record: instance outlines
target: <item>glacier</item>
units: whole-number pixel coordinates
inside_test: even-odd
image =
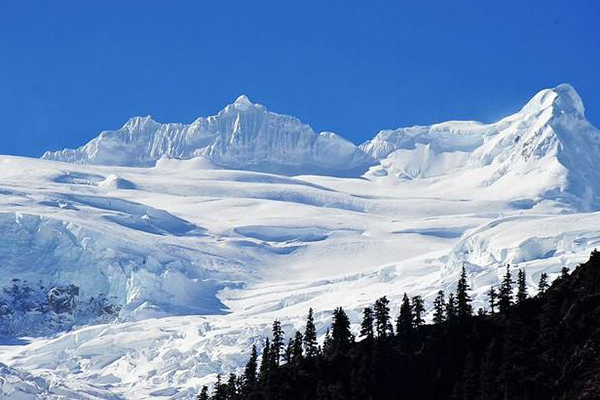
[[[16,278],[48,287],[74,285],[80,289],[79,299],[106,296],[120,307],[113,321],[74,320],[68,330],[30,332],[0,339],[0,398],[37,398],[128,399],[193,398],[201,385],[212,382],[217,373],[237,372],[247,359],[250,347],[269,334],[272,320],[279,318],[287,335],[302,327],[308,307],[314,308],[319,335],[323,336],[334,306],[343,305],[357,330],[363,308],[382,295],[388,295],[395,314],[403,293],[422,295],[429,306],[438,289],[454,290],[461,266],[466,266],[476,308],[485,306],[485,292],[500,280],[506,263],[527,270],[529,293],[534,293],[541,272],[556,277],[563,266],[575,267],[600,243],[600,181],[596,167],[600,157],[600,132],[586,120],[583,103],[572,86],[565,84],[539,92],[518,112],[492,124],[460,121],[382,131],[359,147],[334,134],[318,134],[295,118],[275,114],[241,96],[214,117],[201,118],[191,124],[160,124],[148,118],[133,118],[118,131],[106,131],[81,148],[47,153],[40,159],[0,155],[0,287],[7,287]]]

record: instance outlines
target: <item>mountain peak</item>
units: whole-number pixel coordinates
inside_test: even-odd
[[[250,100],[247,95],[241,94],[243,95],[238,96],[235,101],[234,104],[252,105],[253,104]]]
[[[545,89],[539,92],[525,105],[521,111],[525,113],[536,113],[551,108],[562,113],[572,114],[580,116],[584,116],[585,109],[581,98],[575,89],[569,83],[564,83],[550,89]]]

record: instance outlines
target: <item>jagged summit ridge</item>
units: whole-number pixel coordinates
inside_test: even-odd
[[[161,158],[189,159],[196,157],[205,157],[218,165],[226,168],[256,170],[284,174],[310,174],[353,175],[363,173],[375,161],[355,145],[339,136],[328,132],[318,134],[308,125],[293,117],[270,112],[265,106],[251,102],[247,96],[242,95],[214,116],[199,118],[190,124],[170,123],[164,124],[154,121],[150,116],[132,118],[119,130],[102,132],[99,136],[80,148],[45,153],[42,158],[81,164],[115,165],[120,166],[152,166]]]

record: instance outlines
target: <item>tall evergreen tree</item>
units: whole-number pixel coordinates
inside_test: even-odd
[[[417,328],[423,324],[423,316],[425,312],[424,302],[421,296],[414,296],[411,301],[412,313],[414,318],[413,321],[415,327]]]
[[[313,310],[314,309],[310,308],[307,318],[305,330],[303,337],[306,358],[310,358],[315,357],[318,353],[316,330],[314,322]]]
[[[544,272],[540,276],[539,284],[538,285],[538,289],[539,293],[545,293],[548,288],[549,288],[548,275],[548,274]]]
[[[209,400],[208,387],[203,385],[200,393],[197,397],[197,400]]]
[[[303,336],[301,332],[300,331],[296,331],[295,336],[293,340],[292,353],[292,360],[293,362],[297,362],[303,358]]]
[[[217,374],[217,381],[213,389],[213,393],[211,397],[211,400],[227,400],[227,385],[222,382],[221,374]]]
[[[253,345],[250,358],[246,364],[243,376],[243,390],[245,394],[249,394],[255,389],[257,382],[257,360],[258,356],[257,354],[256,345]]]
[[[456,307],[456,301],[453,293],[449,293],[448,300],[446,304],[446,311],[445,309],[446,318],[448,321],[452,321],[456,318],[457,314]]]
[[[439,290],[437,295],[433,303],[434,312],[433,319],[433,324],[439,324],[445,321],[445,310],[446,306],[445,301],[445,295],[443,290]]]
[[[520,304],[527,299],[528,295],[527,292],[526,279],[526,275],[525,270],[521,268],[518,272],[517,281],[517,293],[516,298],[517,304]]]
[[[371,340],[374,336],[374,320],[373,311],[371,307],[366,307],[363,311],[363,317],[362,321],[361,326],[360,336]]]
[[[276,365],[279,365],[280,361],[281,354],[284,344],[284,335],[282,330],[280,320],[274,320],[272,327],[272,335],[273,337],[271,345],[271,350],[273,359]]]
[[[353,341],[352,334],[350,328],[350,320],[345,312],[342,307],[337,307],[339,308],[334,309],[333,316],[331,338],[334,351],[346,351],[350,346]]]
[[[506,268],[506,272],[501,283],[498,298],[499,296],[498,304],[500,313],[507,313],[509,309],[513,302],[513,296],[512,294],[513,290],[512,286],[514,283],[510,270],[510,265],[507,264]]]
[[[489,308],[490,306],[490,313],[493,314],[495,313],[495,309],[498,304],[498,294],[496,290],[495,286],[492,285],[487,293]]]
[[[270,379],[272,362],[272,353],[269,339],[267,338],[262,352],[262,356],[259,374],[259,383],[264,387]]]
[[[229,376],[228,382],[225,386],[225,392],[226,400],[236,400],[239,393],[238,386],[238,382],[235,374],[233,373],[232,372]]]
[[[406,293],[404,293],[400,309],[400,312],[396,322],[396,329],[398,337],[402,339],[406,339],[410,338],[412,331],[413,327],[414,319],[410,302],[408,297]]]
[[[464,318],[472,315],[472,311],[471,300],[468,291],[470,289],[467,281],[466,270],[463,264],[457,287],[456,304],[457,302],[457,313],[459,318]]]
[[[378,337],[382,338],[386,337],[393,332],[392,326],[390,322],[390,318],[389,314],[390,310],[389,305],[389,301],[385,295],[377,300],[374,304],[374,312],[376,332]]]

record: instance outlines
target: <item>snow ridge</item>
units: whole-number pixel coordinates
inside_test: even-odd
[[[350,142],[331,132],[315,133],[312,128],[293,117],[270,112],[262,105],[253,103],[243,94],[215,116],[200,118],[190,124],[171,123],[163,124],[156,122],[149,116],[132,118],[118,131],[103,131],[99,136],[80,148],[45,153],[42,158],[80,164],[87,164],[143,167],[152,166],[162,157],[188,159],[201,156],[222,167],[270,172],[282,174],[360,175],[375,161]]]

